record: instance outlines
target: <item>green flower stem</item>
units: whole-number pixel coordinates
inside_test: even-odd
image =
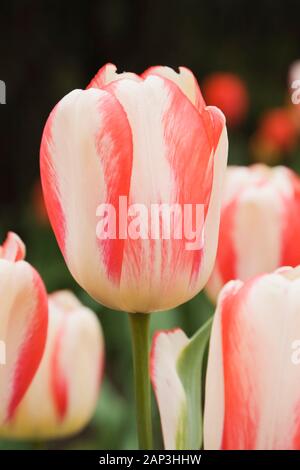
[[[151,396],[149,362],[149,336],[150,314],[135,313],[129,315],[131,329],[134,375],[135,390],[136,410],[137,427],[139,446],[141,450],[152,450],[152,429],[151,406]]]

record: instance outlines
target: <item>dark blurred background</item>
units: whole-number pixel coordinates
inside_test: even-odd
[[[229,127],[229,163],[248,164],[254,161],[265,161],[272,164],[285,163],[298,170],[300,156],[298,137],[289,129],[286,138],[294,141],[275,148],[279,140],[266,144],[255,137],[264,114],[275,108],[291,111],[288,83],[288,71],[291,64],[300,57],[300,2],[268,0],[245,2],[237,0],[210,0],[206,2],[197,0],[159,1],[155,0],[35,1],[14,0],[0,3],[0,79],[5,81],[7,89],[6,105],[0,105],[1,170],[0,175],[0,234],[2,240],[8,230],[15,230],[27,244],[28,260],[40,271],[49,291],[62,288],[72,288],[85,304],[97,311],[104,329],[107,348],[106,375],[96,415],[91,424],[78,437],[60,442],[46,443],[46,447],[77,448],[131,448],[136,446],[132,400],[130,350],[126,315],[109,311],[94,303],[73,281],[65,266],[44,213],[39,187],[39,145],[44,124],[49,113],[58,100],[74,88],[84,88],[100,67],[108,61],[116,64],[119,70],[141,72],[150,65],[161,64],[176,67],[184,65],[192,69],[201,85],[212,72],[232,73],[242,82],[247,94],[247,110],[241,122]],[[186,305],[168,313],[153,315],[153,328],[167,328],[178,324],[190,335],[212,313],[212,307],[202,293]],[[32,444],[0,442],[2,448],[31,446]],[[156,420],[157,446],[161,445],[158,421]]]

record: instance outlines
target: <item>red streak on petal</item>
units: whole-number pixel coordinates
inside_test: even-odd
[[[114,65],[110,63],[107,63],[99,69],[99,70],[87,86],[86,89],[94,88],[101,89],[105,86],[107,82],[106,77],[106,70],[108,66],[114,67]]]
[[[18,405],[30,384],[42,358],[46,341],[48,321],[48,307],[47,294],[43,283],[38,273],[32,267],[33,273],[33,282],[37,300],[36,306],[27,329],[24,341],[21,345],[12,380],[12,393],[9,402],[7,412],[7,420],[12,419]]]
[[[287,198],[284,201],[284,208],[282,216],[282,239],[281,244],[282,248],[281,255],[280,266],[290,266],[294,267],[300,264],[300,242],[299,244],[300,236],[300,180],[298,176],[291,172],[290,175],[292,191],[293,193],[291,198]]]
[[[235,293],[230,293],[222,299],[221,310],[221,318],[223,357],[224,383],[224,411],[225,409],[222,443],[221,448],[225,450],[231,449],[240,450],[250,450],[255,448],[257,432],[258,414],[256,403],[255,390],[253,386],[255,375],[255,365],[253,359],[253,364],[245,361],[251,361],[251,354],[248,349],[255,349],[254,338],[250,337],[247,322],[247,316],[252,313],[243,311],[243,305],[245,299],[257,278],[256,278],[242,287]]]
[[[68,383],[67,378],[65,372],[62,367],[61,362],[61,352],[63,345],[64,336],[66,327],[67,319],[65,316],[57,334],[54,341],[53,350],[50,366],[50,385],[52,392],[55,406],[59,419],[63,420],[66,414],[68,407],[69,396],[68,391]]]
[[[126,196],[128,201],[132,168],[133,150],[132,135],[125,111],[117,99],[111,95],[107,95],[101,99],[100,106],[101,106],[102,124],[101,128],[96,138],[97,151],[102,165],[107,191],[107,200],[104,202],[110,204],[115,208],[116,218],[116,239],[110,238],[106,240],[98,240],[98,245],[103,256],[106,267],[108,277],[113,281],[118,284],[121,276],[124,251],[124,239],[119,238],[119,223],[120,219],[119,210],[119,196]],[[110,148],[107,148],[107,136],[109,136],[111,143]]]
[[[232,199],[227,205],[223,207],[221,216],[218,247],[216,261],[217,259],[217,265],[222,281],[222,285],[229,281],[236,279],[236,271],[237,257],[233,237],[237,203],[237,199]]]
[[[65,256],[65,219],[63,210],[60,201],[59,189],[56,175],[52,163],[51,151],[50,150],[53,144],[52,133],[52,124],[58,104],[52,111],[45,126],[42,138],[40,152],[40,166],[41,180],[45,204],[51,224],[61,251]]]
[[[172,168],[177,186],[177,198],[176,202],[180,204],[182,208],[187,204],[191,204],[194,209],[199,204],[204,205],[204,218],[206,217],[209,205],[213,179],[213,173],[214,153],[224,125],[224,119],[221,127],[220,120],[213,110],[205,110],[200,114],[180,90],[173,82],[165,80],[171,101],[169,106],[164,115],[163,124],[165,128],[165,142],[168,149],[167,156]],[[203,251],[202,249],[190,251],[186,250],[187,238],[183,236],[182,240],[173,240],[173,272],[186,266],[191,266],[191,281],[196,280],[199,273]],[[203,230],[204,226],[196,229]]]

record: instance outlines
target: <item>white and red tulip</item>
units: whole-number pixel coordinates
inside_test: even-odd
[[[0,248],[0,342],[4,346],[1,350],[5,358],[0,364],[0,426],[10,423],[14,418],[18,406],[29,386],[40,363],[45,345],[47,332],[48,316],[47,296],[44,285],[39,275],[31,265],[24,260],[25,254],[25,246],[17,235],[10,231],[5,242]]]
[[[132,73],[117,74],[115,66],[108,64],[99,71],[86,90],[75,90],[63,98],[51,113],[44,130],[41,146],[41,173],[44,196],[51,223],[65,260],[76,281],[96,300],[109,307],[130,312],[147,312],[167,309],[189,300],[205,285],[213,265],[217,243],[222,182],[227,160],[227,138],[224,115],[216,108],[205,105],[195,77],[183,66],[178,73],[167,67],[152,67],[140,76]],[[98,206],[103,203],[112,204],[118,213],[119,196],[126,196],[129,204],[142,204],[148,208],[153,204],[204,204],[203,248],[193,251],[185,250],[185,240],[140,239],[98,239],[96,232]]]
[[[246,282],[233,281],[223,288],[219,298],[211,336],[206,383],[204,429],[204,449],[217,449],[252,450],[258,449],[275,450],[300,449],[300,418],[299,409],[300,371],[299,367],[300,311],[300,267],[294,269],[290,268],[282,268],[274,273],[260,276]]]
[[[206,288],[210,297],[215,301],[222,286],[227,282],[235,279],[246,280],[261,273],[270,272],[283,265],[296,266],[300,263],[300,178],[291,170],[285,167],[278,167],[270,168],[264,165],[255,165],[248,167],[229,167],[227,171],[221,217],[218,250],[214,269]]]
[[[27,439],[45,439],[63,437],[77,432],[83,428],[91,418],[95,410],[102,376],[104,361],[104,344],[101,327],[95,314],[90,310],[82,305],[70,291],[59,291],[49,295],[49,328],[45,352],[39,368],[26,394],[17,407],[13,419],[0,428],[0,436]]]

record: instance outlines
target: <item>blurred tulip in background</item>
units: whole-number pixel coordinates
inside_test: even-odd
[[[104,344],[101,326],[95,314],[89,309],[83,306],[70,291],[58,291],[49,295],[49,326],[45,352],[37,372],[27,392],[16,408],[14,415],[6,424],[0,427],[0,436],[19,439],[42,440],[63,437],[79,432],[90,420],[95,410],[100,387],[104,363]]]
[[[207,104],[216,106],[221,109],[225,116],[229,127],[234,127],[240,125],[244,120],[247,114],[249,106],[249,99],[247,86],[243,80],[237,75],[233,73],[219,72],[218,73],[214,73],[206,77],[203,83],[203,92],[204,98]]]
[[[292,107],[288,107],[284,108],[276,108],[265,112],[261,118],[256,131],[251,140],[251,150],[256,160],[267,163],[273,163],[278,161],[284,155],[293,151],[297,145],[298,135],[297,123],[295,121],[295,117],[292,111]]]
[[[248,167],[228,167],[226,176],[225,191],[222,208],[218,250],[214,269],[206,288],[209,297],[215,301],[222,286],[230,280],[239,279],[243,281],[261,273],[270,272],[284,265],[297,266],[300,262],[300,216],[300,179],[298,175],[288,168],[281,166],[271,168],[261,164]]]

